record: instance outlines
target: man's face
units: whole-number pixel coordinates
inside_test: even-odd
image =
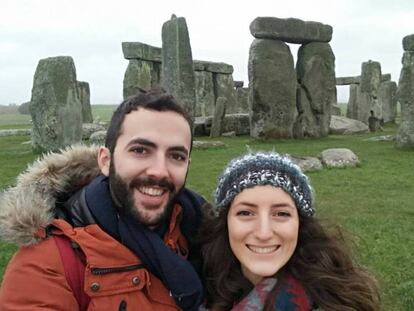
[[[166,213],[170,203],[174,196],[184,185],[189,163],[189,155],[191,143],[191,130],[186,120],[180,115],[174,112],[161,112],[141,108],[126,115],[109,166],[109,171],[103,171],[109,178],[113,198],[118,204],[141,223],[150,226],[156,226]]]

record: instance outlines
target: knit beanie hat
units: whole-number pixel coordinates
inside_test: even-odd
[[[311,216],[315,213],[314,204],[314,195],[307,176],[302,173],[301,169],[288,158],[277,153],[273,152],[253,152],[231,160],[219,177],[217,187],[214,194],[214,198],[216,211],[229,207],[235,196],[245,189],[260,185],[269,185],[282,188],[285,192],[291,196],[298,210],[302,215]]]

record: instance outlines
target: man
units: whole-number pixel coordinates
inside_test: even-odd
[[[127,99],[115,111],[108,129],[105,146],[100,148],[80,146],[70,148],[59,154],[47,155],[32,166],[18,178],[17,186],[6,191],[0,205],[0,235],[4,241],[19,244],[21,248],[9,263],[0,292],[0,310],[81,310],[85,309],[92,310],[196,310],[202,299],[202,286],[197,274],[190,261],[196,255],[190,252],[191,241],[201,221],[200,205],[205,201],[198,195],[184,188],[189,165],[192,145],[192,120],[171,96],[160,90],[153,90]],[[68,271],[68,253],[63,252],[62,238],[75,247],[76,260],[82,260],[85,266],[82,276],[79,281],[73,282],[73,272]]]

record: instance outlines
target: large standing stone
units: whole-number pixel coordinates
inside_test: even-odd
[[[379,62],[369,60],[368,62],[363,62],[362,65],[361,75],[360,92],[362,93],[358,100],[359,109],[358,120],[367,123],[370,115],[370,111],[373,110],[375,118],[382,119],[382,109],[378,102],[378,92],[382,77],[381,72],[381,66]]]
[[[391,122],[395,122],[397,110],[397,97],[396,99],[397,84],[393,81],[387,81],[380,84],[379,92],[379,96],[378,98],[380,107],[382,107],[382,113],[384,123]]]
[[[201,116],[212,116],[214,112],[215,100],[214,88],[213,81],[213,73],[205,71],[194,71],[195,79],[195,93],[196,97],[195,114],[196,117]]]
[[[90,101],[90,92],[89,83],[81,81],[78,81],[78,86],[79,96],[82,108],[82,122],[85,123],[92,123],[93,121],[92,111]]]
[[[250,48],[249,55],[248,71],[249,77],[249,101],[251,106],[250,123],[250,136],[257,138],[293,138],[293,133],[292,128],[297,115],[296,106],[296,74],[294,68],[293,57],[287,44],[281,41],[265,39],[255,39],[252,43]]]
[[[216,102],[213,120],[212,119],[212,124],[210,132],[210,137],[217,137],[221,136],[223,127],[224,119],[226,112],[226,105],[227,99],[224,97],[218,97]]]
[[[193,62],[189,36],[186,21],[182,16],[178,18],[173,15],[171,19],[163,24],[162,29],[162,78],[164,88],[174,96],[183,106],[192,117],[194,115],[195,103],[195,81],[193,67]]]
[[[295,124],[295,137],[323,137],[328,135],[331,115],[331,107],[336,104],[335,57],[329,44],[325,43],[314,42],[300,46],[298,53],[298,57],[296,69],[299,83],[297,100],[298,116],[297,124]]]
[[[397,98],[401,106],[401,122],[396,137],[396,146],[402,148],[414,148],[414,51],[407,51],[403,53],[402,66],[397,93]],[[408,37],[414,36],[412,35]]]
[[[124,76],[123,87],[123,95],[125,100],[128,97],[136,94],[140,92],[140,89],[146,90],[160,85],[160,71],[161,63],[150,61],[138,59],[131,59],[129,63]]]
[[[264,39],[275,39],[291,43],[305,44],[311,42],[329,42],[332,37],[332,27],[318,22],[309,21],[307,22],[299,19],[293,18],[282,19],[274,17],[257,17],[250,25],[250,32],[255,38]]]
[[[32,142],[34,152],[54,151],[71,144],[80,142],[82,137],[82,109],[79,97],[76,76],[76,70],[72,57],[59,56],[39,60],[34,77],[31,101],[31,116],[33,121]]]
[[[405,36],[403,39],[403,50],[406,51],[410,51],[414,52],[414,34],[410,34],[412,35]]]

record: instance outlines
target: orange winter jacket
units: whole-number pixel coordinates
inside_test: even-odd
[[[79,245],[85,255],[87,263],[85,269],[84,290],[91,299],[88,310],[161,310],[180,310],[161,281],[141,266],[141,261],[128,249],[103,231],[96,225],[90,225],[85,227],[73,228],[63,220],[54,220],[53,225],[60,229],[53,234],[64,234]],[[38,244],[20,248],[8,265],[0,292],[0,310],[4,311],[25,310],[78,310],[78,304],[66,279],[63,265],[54,239],[49,237]]]

